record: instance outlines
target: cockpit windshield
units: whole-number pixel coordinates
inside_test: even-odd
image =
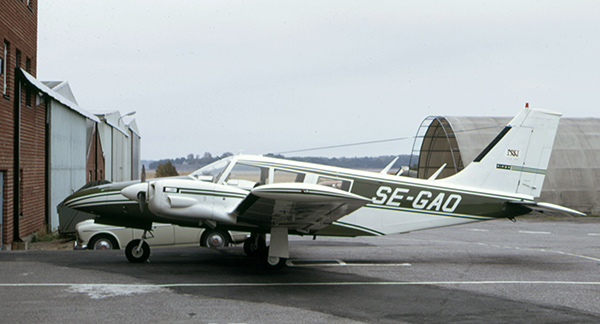
[[[214,162],[199,169],[193,172],[190,176],[197,180],[202,181],[213,182],[217,182],[223,172],[224,172],[231,161],[230,158],[226,160],[221,160]]]

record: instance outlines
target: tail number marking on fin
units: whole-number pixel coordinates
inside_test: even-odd
[[[462,199],[462,196],[458,194],[449,194],[446,198],[446,193],[442,192],[438,193],[433,199],[434,194],[432,192],[425,190],[420,191],[416,196],[408,195],[410,190],[406,188],[397,188],[393,189],[387,186],[380,186],[376,192],[376,196],[372,198],[372,202],[375,204],[397,207],[401,206],[402,200],[412,201],[412,208],[430,210],[441,211],[450,213],[454,212],[459,205]]]
[[[521,151],[512,149],[507,149],[507,157],[517,157],[518,159],[520,152]]]

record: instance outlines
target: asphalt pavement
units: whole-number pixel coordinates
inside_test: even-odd
[[[2,251],[0,257],[0,323],[88,323],[95,322],[136,323],[480,323],[600,323],[600,219],[573,219],[569,221],[494,221],[406,234],[367,238],[331,238],[291,237],[290,242],[291,259],[288,267],[280,271],[266,271],[258,260],[247,258],[240,247],[212,250],[195,247],[176,247],[154,248],[149,263],[129,264],[121,251]]]

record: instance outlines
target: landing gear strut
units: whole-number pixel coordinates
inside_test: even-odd
[[[145,230],[143,234],[141,239],[135,239],[129,242],[126,247],[125,252],[126,258],[132,263],[142,263],[148,260],[150,253],[150,248],[146,240],[147,239],[146,235],[148,231]]]
[[[287,259],[289,258],[288,227],[271,227],[271,233],[270,244],[267,255],[265,265],[267,269],[273,269],[277,270],[282,268],[286,266]]]
[[[244,241],[244,251],[248,257],[260,258],[264,268],[276,270],[285,267],[288,258],[287,233],[287,228],[283,231],[279,229],[279,233],[271,232],[271,239],[270,246],[266,246],[265,234],[252,233],[250,237]]]
[[[250,237],[245,240],[243,247],[245,254],[250,257],[259,257],[267,254],[267,249],[264,234],[252,233]]]

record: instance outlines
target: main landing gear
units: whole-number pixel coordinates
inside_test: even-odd
[[[270,246],[266,247],[265,234],[252,233],[250,237],[244,241],[244,251],[247,256],[260,258],[266,269],[280,269],[286,266],[286,263],[289,257],[288,235],[287,228],[283,227],[271,228],[271,235]]]
[[[252,233],[250,237],[244,241],[244,251],[248,256],[260,258],[266,269],[280,269],[286,266],[286,263],[289,257],[288,228],[284,227],[271,227],[270,247],[266,245],[265,234]],[[142,263],[148,260],[150,255],[150,248],[147,242],[147,234],[151,232],[145,230],[141,239],[135,239],[129,242],[125,249],[126,258],[132,263]],[[228,239],[227,235],[220,231],[211,231],[204,239],[207,246],[221,246]]]
[[[148,231],[144,231],[141,239],[134,239],[128,243],[125,249],[125,254],[127,259],[132,263],[142,263],[148,260],[150,253],[150,247],[146,241],[147,237],[146,236]]]

